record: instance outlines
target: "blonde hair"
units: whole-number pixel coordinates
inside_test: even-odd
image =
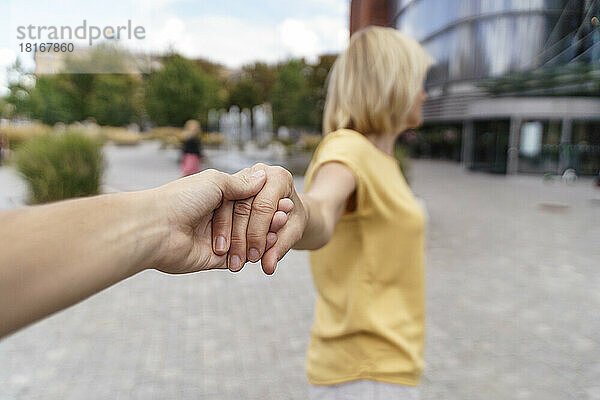
[[[351,38],[347,50],[336,59],[328,78],[328,86],[323,118],[323,134],[344,128],[354,129],[363,134],[399,133],[406,129],[407,116],[417,96],[422,88],[426,73],[433,60],[425,51],[418,42],[392,28],[376,27],[369,27],[355,33]]]
[[[202,132],[200,123],[196,120],[191,119],[191,120],[186,121],[185,126],[184,124],[182,135],[183,139],[188,139],[193,137],[196,136]]]

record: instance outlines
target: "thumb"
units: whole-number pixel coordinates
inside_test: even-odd
[[[227,200],[237,200],[249,198],[257,194],[263,187],[266,181],[266,175],[265,171],[261,169],[253,171],[249,169],[245,169],[233,175],[225,175],[220,185],[223,194],[223,198]]]

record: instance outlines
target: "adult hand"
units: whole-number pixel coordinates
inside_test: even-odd
[[[263,169],[245,169],[233,175],[227,174],[213,170],[206,170],[200,173],[183,178],[160,187],[155,190],[155,201],[163,205],[164,213],[163,223],[168,227],[168,233],[166,238],[158,249],[154,268],[167,273],[179,274],[219,268],[226,268],[226,255],[213,253],[211,228],[214,210],[222,204],[226,204],[230,201],[244,199],[254,196],[262,188],[266,180],[266,175]]]
[[[277,263],[302,236],[307,219],[306,211],[294,188],[292,174],[280,166],[270,166],[263,164],[257,164],[252,167],[252,171],[264,171],[267,177],[266,182],[258,194],[253,198],[223,204],[215,213],[213,221],[213,236],[215,243],[219,236],[223,237],[230,246],[228,264],[230,270],[239,271],[247,260],[254,262],[261,260],[262,268],[266,274],[274,273]]]
[[[155,189],[82,198],[45,205],[0,212],[0,237],[11,245],[0,250],[0,337],[43,317],[75,303],[147,268],[155,268],[168,273],[185,273],[225,266],[225,255],[215,255],[212,249],[211,221],[215,210],[223,201],[243,199],[253,196],[264,186],[266,179],[265,171],[244,170],[233,176],[209,170],[173,182]]]

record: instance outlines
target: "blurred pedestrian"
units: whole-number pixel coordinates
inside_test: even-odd
[[[188,120],[184,126],[183,133],[183,138],[181,164],[180,168],[183,176],[191,175],[201,171],[202,169],[203,158],[201,142],[199,136],[201,132],[201,127],[199,122],[195,120]]]
[[[4,161],[8,158],[10,150],[9,151],[9,146],[8,137],[0,131],[0,165],[2,165]]]

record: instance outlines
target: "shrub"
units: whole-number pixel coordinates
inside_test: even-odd
[[[168,127],[156,127],[152,129],[150,136],[152,139],[157,140],[161,143],[161,148],[180,148],[181,144],[183,129],[176,127]]]
[[[151,136],[152,138],[160,141],[163,148],[170,147],[180,148],[183,140],[183,129],[175,127],[157,127],[152,129]],[[210,132],[204,133],[203,131],[199,136],[203,146],[207,147],[216,148],[222,146],[227,141],[224,135],[218,132]]]
[[[104,139],[112,142],[117,145],[121,145],[128,146],[135,145],[139,144],[142,140],[142,135],[138,132],[132,131],[124,128],[116,127],[102,127],[101,129],[102,135]]]
[[[182,136],[183,128],[165,126],[167,127],[156,127],[152,129],[151,133],[152,137],[159,139],[166,138],[175,138],[179,140]]]
[[[50,202],[69,198],[94,195],[99,193],[104,164],[100,143],[96,140],[76,131],[72,131],[62,134],[46,135],[30,139],[22,145],[15,157],[16,168],[26,181],[30,194],[30,203],[34,204]]]
[[[7,125],[0,127],[0,132],[7,137],[10,149],[14,151],[18,149],[26,140],[48,134],[52,129],[51,127],[36,122],[35,123],[20,125]]]
[[[323,138],[323,136],[319,134],[318,135],[312,134],[303,134],[300,136],[299,143],[303,150],[312,154],[316,149],[320,143]]]
[[[200,137],[202,144],[206,147],[215,147],[213,148],[219,147],[225,144],[226,140],[226,138],[223,134],[216,132],[210,132],[208,133],[202,133]]]

